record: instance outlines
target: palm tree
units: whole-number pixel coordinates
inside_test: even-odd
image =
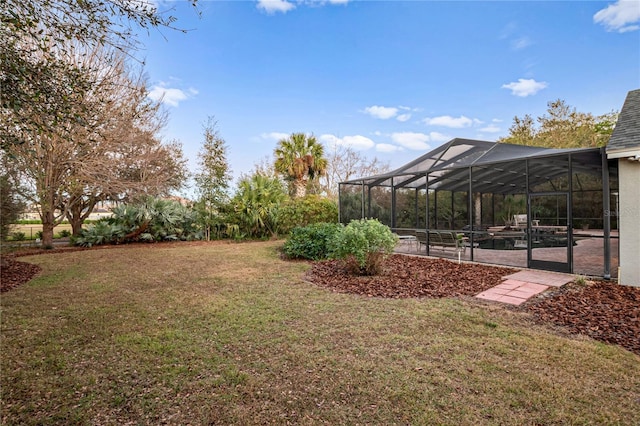
[[[313,135],[309,136],[303,133],[294,133],[287,138],[280,140],[275,152],[276,159],[275,166],[276,171],[284,176],[292,184],[294,189],[293,193],[295,198],[305,197],[308,180],[325,174],[327,166],[327,161],[324,157],[324,148]]]

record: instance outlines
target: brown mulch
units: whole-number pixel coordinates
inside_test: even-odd
[[[348,274],[339,261],[328,261],[314,262],[306,277],[309,281],[336,292],[356,294],[372,297],[401,298],[419,297],[434,298],[472,296],[500,283],[502,277],[516,271],[509,268],[476,264],[458,263],[447,260],[394,255],[387,260],[384,271],[381,275],[370,277],[359,277]],[[619,345],[640,356],[640,288],[620,285],[614,282],[588,281],[584,284],[571,283],[560,288],[545,292],[531,299],[517,309],[531,313],[538,322],[560,326],[572,333],[583,334],[600,341]],[[0,291],[5,292],[29,281],[41,271],[37,265],[18,261],[11,257],[4,257],[0,278]]]
[[[449,260],[393,255],[388,260],[384,271],[381,275],[372,277],[360,277],[349,275],[338,261],[315,262],[306,276],[307,280],[336,292],[357,294],[372,297],[402,298],[411,297],[441,298],[446,297],[472,296],[500,283],[502,277],[516,271],[508,268],[476,264],[458,264]],[[542,293],[515,309],[531,313],[537,322],[559,326],[573,334],[583,334],[597,340],[622,346],[630,351],[640,355],[640,288],[620,285],[614,282],[588,281],[583,285],[571,283],[560,288]]]
[[[571,283],[551,292],[545,293],[527,303],[523,308],[534,314],[539,322],[550,323],[565,327],[572,333],[587,335],[596,340],[618,345],[640,355],[640,287],[632,287],[618,284],[613,282],[595,281],[589,281],[585,284]]]
[[[460,264],[443,259],[431,259],[399,255],[392,255],[387,259],[383,273],[376,276],[356,276],[349,274],[340,261],[335,260],[315,262],[307,275],[308,280],[318,285],[329,288],[336,292],[358,294],[374,297],[398,298],[419,297],[440,298],[461,296],[465,295],[472,296],[499,284],[503,276],[518,272],[511,268],[487,266],[464,263]]]
[[[28,263],[17,261],[11,258],[7,257],[2,259],[0,274],[0,292],[5,292],[17,287],[20,285],[29,281],[37,275],[42,270],[39,266]]]

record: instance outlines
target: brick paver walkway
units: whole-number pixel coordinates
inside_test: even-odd
[[[476,297],[481,299],[500,302],[515,305],[520,305],[530,298],[546,290],[550,287],[559,287],[574,280],[573,275],[554,273],[545,271],[531,270],[524,270],[504,277],[504,281],[500,284],[476,295]]]

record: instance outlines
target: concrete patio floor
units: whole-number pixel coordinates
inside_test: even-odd
[[[593,238],[581,238],[573,248],[573,274],[602,277],[604,268],[604,251],[602,238],[595,237]],[[473,262],[527,268],[527,249],[509,250],[498,250],[474,248]],[[395,252],[409,254],[426,255],[426,248],[423,244],[420,248],[415,240],[405,239],[400,241],[396,247]],[[536,255],[539,260],[545,260],[554,261],[560,259],[566,259],[566,248],[544,248],[536,250]],[[618,238],[611,239],[611,258],[610,273],[612,278],[617,278],[618,258]],[[452,249],[431,248],[430,256],[457,260],[459,255]],[[462,261],[471,261],[470,247],[461,256]]]

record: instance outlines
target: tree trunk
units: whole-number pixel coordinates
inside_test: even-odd
[[[303,179],[298,179],[293,182],[294,186],[294,198],[301,198],[307,195],[306,194],[307,181]]]
[[[78,237],[81,235],[83,222],[82,218],[75,216],[71,219],[70,218],[70,222],[72,229],[72,234],[74,237]]]
[[[482,194],[480,193],[474,193],[474,212],[475,224],[478,230],[482,223]]]
[[[43,228],[42,233],[42,247],[47,248],[53,248],[53,239],[55,223],[54,222],[54,213],[52,210],[43,212],[42,219],[42,224]]]
[[[47,248],[53,248],[53,238],[54,228],[56,224],[55,221],[55,192],[48,186],[44,192],[44,196],[41,200],[41,216],[43,229],[42,230],[42,247]]]
[[[93,196],[89,196],[88,198],[84,199],[82,194],[77,194],[68,200],[68,206],[66,214],[66,217],[69,221],[72,227],[72,232],[73,236],[78,237],[82,234],[82,226],[84,222],[89,216],[98,202],[97,198]]]
[[[81,209],[82,211],[82,205],[73,205],[69,210],[67,216],[72,228],[72,233],[74,237],[80,237],[82,230],[83,219]]]

